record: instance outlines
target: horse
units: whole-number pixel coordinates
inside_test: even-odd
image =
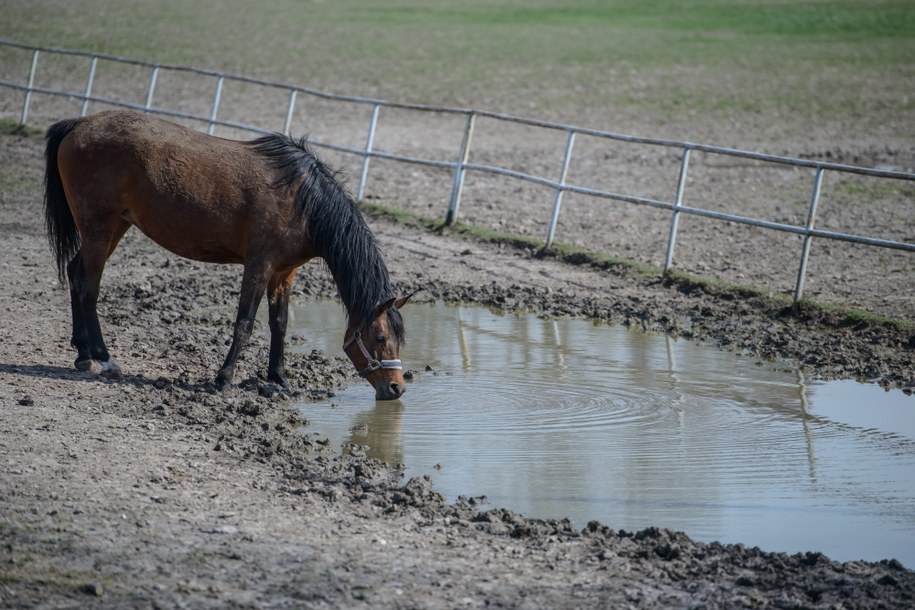
[[[45,213],[46,229],[61,283],[68,282],[72,317],[72,345],[77,351],[74,367],[120,380],[124,374],[106,349],[96,308],[104,266],[128,229],[133,225],[157,244],[179,256],[203,262],[243,264],[241,288],[231,345],[215,380],[221,389],[234,385],[237,359],[252,333],[255,315],[264,293],[268,294],[270,339],[267,380],[288,388],[284,359],[289,297],[298,268],[313,258],[323,258],[335,282],[348,319],[342,348],[360,375],[374,387],[377,400],[397,399],[406,391],[399,352],[405,338],[401,309],[410,297],[396,298],[378,243],[337,176],[314,153],[305,141],[274,133],[246,142],[209,136],[165,120],[128,110],[112,110],[55,123],[46,132]]]

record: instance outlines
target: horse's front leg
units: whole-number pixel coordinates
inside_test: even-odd
[[[275,273],[270,279],[268,286],[269,322],[271,334],[271,338],[268,368],[268,380],[279,384],[284,387],[288,387],[288,380],[285,373],[284,364],[284,347],[288,318],[288,302],[295,276],[296,270]]]
[[[265,290],[269,273],[266,265],[252,262],[245,265],[236,319],[234,327],[233,339],[226,358],[217,375],[217,383],[220,387],[225,388],[233,384],[235,377],[235,368],[239,354],[245,346],[253,330],[256,313],[261,299]]]

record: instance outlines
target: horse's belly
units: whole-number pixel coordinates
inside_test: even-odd
[[[153,220],[139,217],[129,209],[122,213],[122,218],[137,228],[157,244],[173,253],[188,259],[213,263],[243,263],[244,257],[240,248],[241,238],[227,239],[227,236],[209,231],[206,223],[198,223],[184,219],[177,221],[160,215]]]

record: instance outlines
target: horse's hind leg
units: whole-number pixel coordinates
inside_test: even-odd
[[[105,263],[130,225],[120,220],[103,233],[104,238],[100,239],[98,227],[92,236],[84,236],[81,250],[68,267],[71,285],[71,303],[73,307],[74,330],[73,341],[78,352],[76,367],[81,370],[89,370],[116,379],[122,378],[122,372],[117,363],[111,358],[104,341],[97,312],[97,308],[101,279]]]
[[[91,369],[92,359],[89,344],[89,334],[85,321],[80,293],[77,287],[85,283],[80,251],[68,264],[67,269],[71,306],[72,324],[71,346],[77,349],[77,356],[74,364],[78,370],[87,370]]]
[[[295,278],[296,270],[274,274],[270,279],[267,289],[269,309],[269,322],[271,333],[271,338],[268,367],[268,379],[285,387],[289,386],[284,369],[284,347],[288,318],[288,307],[289,295]]]

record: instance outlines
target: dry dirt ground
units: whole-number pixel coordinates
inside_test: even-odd
[[[402,480],[397,471],[369,459],[332,456],[322,439],[312,436],[290,401],[306,401],[358,381],[338,353],[291,354],[287,372],[299,395],[291,397],[262,381],[267,348],[265,335],[258,335],[241,360],[238,387],[218,393],[210,382],[226,350],[241,268],[205,266],[173,257],[131,231],[106,271],[100,312],[111,350],[125,371],[125,380],[113,382],[72,369],[67,294],[55,278],[43,230],[41,191],[43,141],[40,136],[0,135],[0,447],[0,606],[11,608],[342,608],[906,608],[915,606],[915,574],[895,561],[837,563],[818,553],[772,554],[744,546],[696,543],[683,534],[658,528],[626,533],[595,522],[578,531],[564,521],[536,521],[468,499],[447,505],[428,479]],[[586,317],[713,343],[763,358],[792,358],[813,376],[869,379],[911,391],[915,384],[915,336],[911,328],[804,307],[795,316],[784,303],[757,293],[639,275],[625,267],[573,265],[508,245],[489,244],[372,218],[398,286],[422,299],[472,302],[505,309]],[[334,295],[334,288],[321,264],[312,263],[299,275],[296,296]],[[422,368],[422,354],[403,353],[408,366]]]

